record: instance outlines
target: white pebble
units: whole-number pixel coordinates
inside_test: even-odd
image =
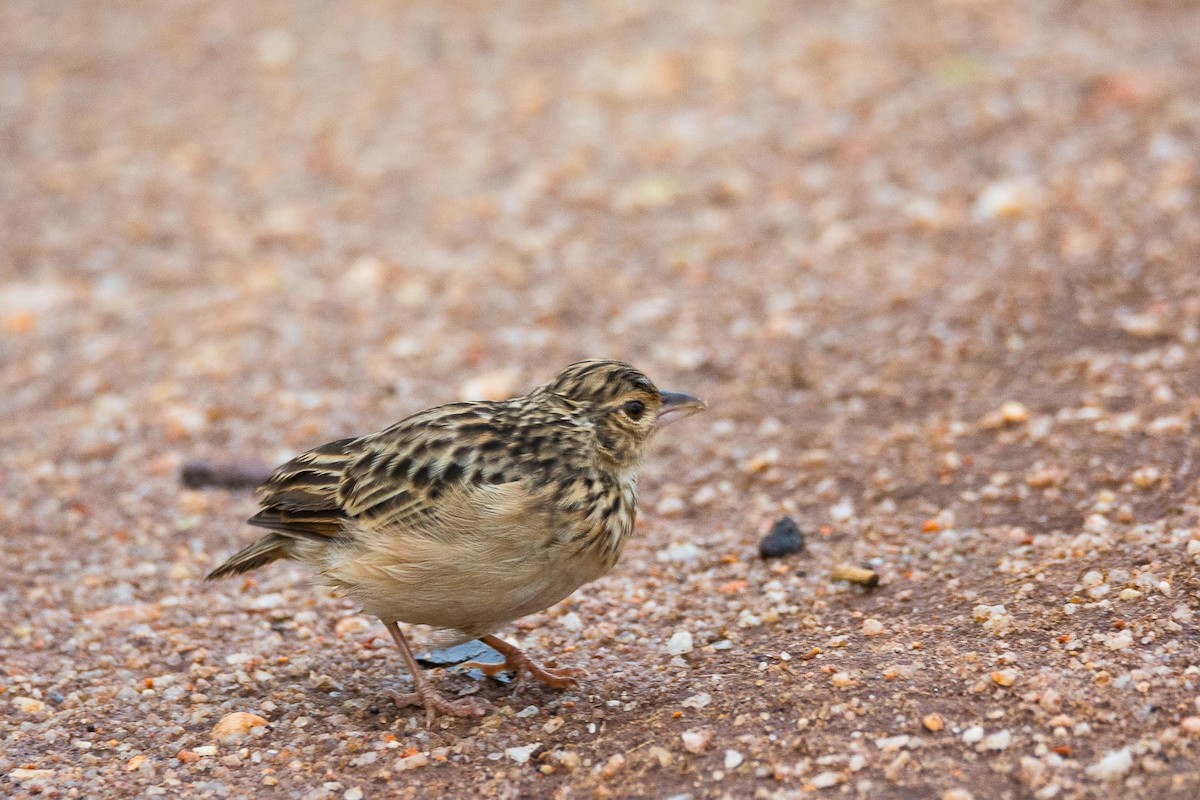
[[[966,744],[975,744],[981,741],[984,737],[984,730],[982,726],[975,725],[963,732],[961,739]]]
[[[1007,730],[1002,730],[985,737],[982,741],[980,747],[985,750],[1000,751],[1007,749],[1011,742],[1011,733]]]
[[[656,555],[656,559],[661,562],[674,562],[678,563],[692,561],[700,557],[704,552],[694,544],[690,543],[684,543],[670,546],[664,550],[660,550]]]
[[[674,656],[682,655],[693,651],[693,636],[689,631],[683,630],[675,632],[671,637],[667,645],[667,653]]]
[[[1030,209],[1036,201],[1036,188],[1027,180],[1012,180],[992,183],[981,191],[972,207],[972,216],[976,221],[983,222],[1020,216]]]
[[[699,693],[689,697],[682,702],[682,706],[690,708],[701,709],[710,704],[712,699],[711,695],[707,693]]]
[[[829,788],[841,782],[842,777],[839,773],[830,771],[825,771],[818,774],[811,779],[810,784],[817,789]]]
[[[259,37],[257,44],[257,52],[259,63],[265,67],[278,68],[291,62],[295,56],[296,46],[295,41],[287,31],[279,29],[265,31]]]
[[[1104,643],[1107,648],[1113,650],[1121,650],[1130,647],[1133,643],[1132,630],[1126,629],[1118,632],[1109,634],[1105,639]]]
[[[854,517],[855,509],[853,503],[850,498],[845,497],[829,508],[830,519],[836,523],[845,523]]]
[[[744,757],[741,753],[735,750],[726,750],[725,753],[724,765],[726,770],[731,770],[736,768],[743,763]]]
[[[535,750],[541,746],[540,742],[535,742],[528,745],[519,747],[513,747],[505,749],[504,755],[516,763],[521,764],[527,763]]]
[[[682,733],[681,737],[685,750],[691,753],[696,754],[704,752],[712,738],[713,734],[712,729],[691,729]]]
[[[1128,773],[1132,767],[1133,761],[1129,747],[1111,752],[1104,756],[1101,760],[1087,768],[1087,775],[1099,780],[1116,780]]]
[[[685,503],[680,497],[664,497],[655,505],[655,512],[660,516],[666,517],[680,515],[685,509]]]

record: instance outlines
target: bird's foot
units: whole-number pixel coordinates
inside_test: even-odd
[[[468,697],[450,701],[427,684],[417,686],[417,691],[409,693],[388,692],[390,696],[397,706],[404,707],[415,705],[421,706],[425,709],[427,724],[430,728],[439,713],[455,717],[482,717],[492,710],[492,705],[482,698]]]

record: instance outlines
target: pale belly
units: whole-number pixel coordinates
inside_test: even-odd
[[[571,594],[580,586],[603,575],[610,567],[593,547],[579,553],[570,553],[566,548],[528,541],[519,530],[493,536],[454,536],[443,540],[406,538],[403,552],[397,552],[396,541],[372,537],[361,538],[354,550],[326,551],[305,560],[319,568],[321,580],[342,590],[362,604],[363,610],[384,620],[459,630],[473,637],[489,633],[518,618],[548,608]]]

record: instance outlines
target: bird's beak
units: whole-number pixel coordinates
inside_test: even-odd
[[[669,423],[692,415],[706,409],[708,405],[703,401],[689,394],[661,391],[662,405],[657,416],[659,428]]]

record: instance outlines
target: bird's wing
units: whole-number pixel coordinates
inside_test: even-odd
[[[384,440],[366,450],[347,470],[339,489],[341,507],[346,515],[375,530],[403,530],[436,537],[494,529],[535,510],[541,495],[531,478],[521,475],[513,463],[487,457],[487,451],[476,447],[455,447],[459,440],[447,440],[427,435],[410,444]]]
[[[441,536],[452,530],[490,530],[513,516],[532,511],[540,494],[506,454],[507,442],[487,413],[487,403],[451,404],[421,412],[374,435],[332,442],[302,454],[278,468],[257,494],[263,508],[249,523],[289,536],[321,539],[354,535],[349,520],[373,530],[400,528]]]

